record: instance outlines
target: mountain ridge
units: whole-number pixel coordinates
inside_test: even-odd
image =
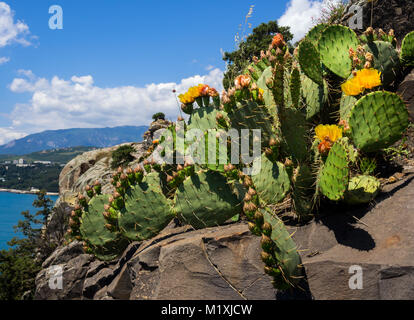
[[[143,140],[143,135],[147,130],[149,126],[120,126],[116,127],[94,128],[75,128],[55,130],[48,130],[23,137],[12,141],[0,146],[0,155],[23,155],[46,150],[67,148],[80,146],[102,148],[109,147],[120,144],[130,142],[137,142]]]

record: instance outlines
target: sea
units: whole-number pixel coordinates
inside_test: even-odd
[[[10,248],[6,243],[14,237],[21,237],[22,235],[14,232],[13,226],[17,224],[19,220],[23,220],[23,215],[22,217],[21,212],[29,210],[31,214],[34,214],[41,209],[39,209],[32,206],[33,201],[37,198],[37,195],[31,194],[18,194],[6,192],[0,192],[0,250]],[[58,196],[48,196],[54,203],[58,198]]]

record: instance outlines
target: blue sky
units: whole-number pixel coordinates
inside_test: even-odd
[[[320,11],[320,1],[305,0],[279,1],[246,0],[210,1],[206,2],[182,0],[178,1],[88,0],[0,0],[0,144],[27,134],[49,129],[58,129],[74,127],[93,127],[148,124],[153,113],[163,111],[171,118],[176,118],[178,107],[171,90],[175,88],[180,92],[197,83],[205,82],[221,90],[222,72],[226,69],[221,57],[221,51],[232,51],[235,47],[235,36],[243,24],[250,7],[254,5],[252,16],[248,21],[253,28],[263,22],[280,19],[280,24],[291,25],[296,37],[302,36],[311,25],[311,19]],[[63,10],[63,30],[50,30],[48,23],[52,15],[48,13],[50,5],[60,5]],[[252,30],[245,26],[245,34]]]

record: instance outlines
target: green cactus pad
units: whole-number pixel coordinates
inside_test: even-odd
[[[185,223],[189,224],[196,229],[217,226],[223,223],[241,212],[242,206],[237,196],[233,192],[226,179],[222,174],[212,171],[200,171],[200,172],[187,178],[178,188],[174,200],[174,210],[177,214],[178,218]]]
[[[407,128],[409,124],[408,112],[404,101],[396,93],[378,91],[369,94],[360,99],[352,108],[349,123],[351,130],[351,134],[354,144],[360,149],[366,152],[373,152],[390,146],[400,139]]]
[[[313,118],[317,115],[323,110],[323,106],[327,103],[328,99],[328,87],[326,82],[324,79],[324,85],[320,86],[305,75],[302,75],[302,95],[304,99],[306,106],[306,119],[309,120]]]
[[[267,80],[273,78],[272,67],[269,67],[265,70],[264,70],[260,78],[259,78],[256,85],[264,91],[263,96],[263,100],[264,98],[265,105],[268,109],[270,114],[273,115],[277,114],[276,108],[276,104],[273,95],[272,90],[269,89],[266,83]]]
[[[280,116],[282,133],[284,142],[282,146],[285,152],[292,157],[292,159],[298,162],[302,162],[306,160],[309,156],[308,150],[308,143],[307,143],[309,131],[308,126],[305,115],[299,110],[290,108],[285,108]]]
[[[337,75],[345,79],[348,78],[352,70],[352,61],[349,55],[349,49],[352,48],[356,50],[359,44],[358,36],[350,28],[338,25],[333,25],[326,28],[323,32],[319,40],[318,46],[322,63],[331,71]]]
[[[347,189],[349,180],[349,159],[348,152],[349,146],[345,139],[341,139],[336,142],[331,149],[319,176],[319,188],[324,195],[331,200],[336,201],[342,199]]]
[[[93,253],[98,259],[106,261],[114,260],[116,258],[121,254],[128,244],[128,241],[117,232],[112,232],[105,227],[107,223],[103,215],[104,209],[104,205],[109,203],[109,195],[100,195],[92,198],[89,203],[87,208],[82,214],[80,230],[81,235],[91,249]]]
[[[347,203],[352,205],[365,204],[371,202],[375,198],[379,191],[381,186],[380,181],[376,178],[372,176],[365,175],[361,175],[352,178],[349,183],[348,189],[346,193],[344,198]]]
[[[261,165],[259,173],[252,176],[252,180],[255,187],[261,200],[269,204],[276,204],[281,202],[286,196],[289,191],[290,187],[290,183],[289,176],[283,164],[279,162],[275,163],[272,162],[263,154],[261,158],[256,159],[254,164],[255,166],[259,164],[259,160]]]
[[[170,204],[161,191],[160,185],[155,185],[154,180],[159,173],[150,173],[142,183],[130,187],[125,194],[125,208],[121,212],[118,222],[120,231],[129,239],[136,241],[140,241],[148,239],[158,234],[161,230],[165,228],[174,217]]]
[[[320,55],[317,48],[315,47],[313,43],[307,40],[303,40],[299,45],[298,54],[298,58],[302,71],[311,79],[319,85],[323,85],[323,76]]]
[[[293,189],[292,196],[294,208],[296,213],[300,218],[304,218],[310,214],[313,206],[313,202],[315,179],[316,178],[313,174],[309,166],[304,164],[305,165],[300,165],[300,167],[296,169],[297,171],[294,182],[292,183]]]
[[[414,66],[414,31],[413,31],[409,33],[408,33],[403,40],[401,48],[401,59],[404,64],[410,66]]]
[[[275,245],[273,252],[273,254],[276,259],[281,274],[275,278],[275,286],[280,289],[285,289],[286,287],[293,287],[300,281],[303,276],[301,261],[300,255],[297,250],[297,246],[285,226],[282,220],[281,220],[276,216],[264,209],[260,209],[260,211],[264,217],[264,222],[269,223],[272,227],[272,232],[270,237]]]
[[[261,129],[262,137],[262,145],[267,145],[269,141],[273,134],[273,118],[270,114],[268,110],[264,105],[260,105],[255,102],[251,101],[243,101],[245,102],[238,103],[236,108],[230,113],[228,115],[231,121],[232,128],[239,129],[237,130],[246,129]]]
[[[375,42],[370,42],[364,47],[366,51],[372,53],[374,57],[374,63],[373,68],[381,72],[381,77],[382,83],[386,88],[394,84],[395,80],[397,79],[401,72],[401,65],[398,53],[392,44],[388,42],[380,41],[373,41]]]
[[[211,106],[205,107],[199,108],[194,110],[190,117],[188,121],[187,130],[194,129],[199,129],[204,132],[210,129],[214,129],[218,128],[216,117],[219,110]]]
[[[309,31],[305,37],[305,39],[311,42],[317,46],[317,44],[323,32],[328,26],[327,24],[318,24]]]
[[[345,94],[342,94],[342,95],[340,103],[340,119],[349,122],[350,114],[351,116],[351,111],[353,107],[358,100],[358,99],[353,96],[349,96]]]

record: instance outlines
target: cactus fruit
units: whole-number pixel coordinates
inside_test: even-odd
[[[177,214],[178,218],[184,222],[189,224],[196,229],[218,226],[242,211],[242,204],[238,198],[233,192],[225,177],[220,173],[212,171],[201,171],[185,179],[184,183],[179,186],[175,195],[174,202],[174,210]]]
[[[344,198],[345,202],[351,205],[365,204],[371,202],[375,198],[378,193],[380,189],[380,185],[381,185],[379,180],[372,176],[364,175],[360,175],[350,179],[348,189],[346,193]]]
[[[318,185],[322,193],[328,198],[335,201],[342,199],[348,187],[349,179],[349,160],[348,149],[349,147],[346,138],[342,138],[335,143],[331,149],[319,175],[319,180]]]
[[[300,43],[298,49],[298,58],[302,71],[311,79],[316,83],[323,86],[323,76],[320,55],[317,49],[314,44],[309,41],[305,39]]]
[[[255,166],[259,160],[261,166],[258,174],[252,176],[253,183],[261,200],[262,200],[269,204],[276,204],[282,201],[286,196],[288,192],[290,187],[290,183],[289,176],[284,165],[279,162],[273,163],[263,154],[261,158],[256,159]]]
[[[413,31],[409,33],[408,33],[403,40],[401,48],[401,59],[404,64],[408,66],[414,66],[414,31]]]
[[[379,41],[370,42],[365,45],[364,49],[368,52],[372,54],[374,58],[373,64],[373,68],[381,72],[381,76],[382,84],[387,88],[394,84],[401,71],[401,66],[400,59],[398,53],[393,46],[389,42]]]
[[[352,70],[352,61],[349,56],[349,49],[351,48],[356,49],[359,44],[358,38],[354,31],[347,27],[337,25],[333,25],[326,28],[321,35],[318,43],[318,47],[322,63],[331,71],[338,76],[345,79],[348,78]]]
[[[125,238],[123,238],[119,232],[112,232],[106,227],[107,223],[103,215],[104,211],[104,206],[108,203],[109,195],[98,195],[91,199],[88,204],[82,215],[82,223],[80,227],[80,233],[82,237],[87,243],[92,252],[98,259],[106,261],[114,259],[121,254],[128,244]]]
[[[368,152],[373,152],[388,147],[400,139],[403,133],[407,128],[409,124],[408,112],[404,101],[396,93],[378,91],[369,94],[361,98],[354,106],[351,111],[349,122],[351,130],[351,137],[356,146],[363,151]]]
[[[120,211],[118,222],[121,233],[129,239],[135,241],[139,241],[148,239],[158,234],[174,217],[170,204],[161,191],[160,184],[155,185],[153,178],[157,180],[158,173],[153,172],[147,175],[142,183],[130,186],[126,191],[124,199],[124,206]]]

